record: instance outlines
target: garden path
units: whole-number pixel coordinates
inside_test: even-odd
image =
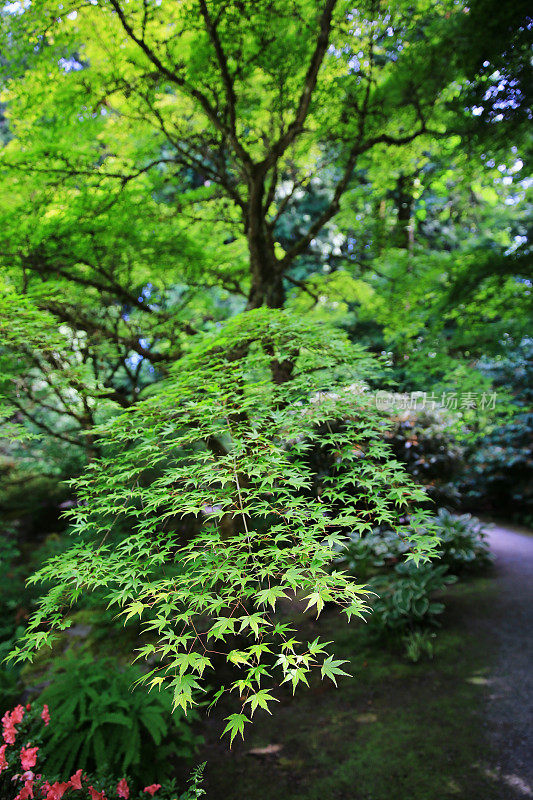
[[[533,798],[533,533],[522,528],[495,523],[489,535],[490,545],[495,557],[496,594],[494,603],[488,611],[487,621],[495,638],[497,653],[490,677],[490,691],[488,697],[488,727],[497,760],[496,768],[500,778],[522,796]]]

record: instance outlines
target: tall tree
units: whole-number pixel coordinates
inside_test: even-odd
[[[233,2],[198,0],[171,4],[166,2],[59,4],[43,0],[7,20],[11,54],[20,61],[20,77],[9,82],[9,111],[14,137],[2,160],[7,167],[74,190],[87,182],[107,193],[117,193],[132,181],[147,175],[178,211],[191,202],[201,222],[223,221],[227,238],[244,238],[249,274],[243,281],[249,306],[283,306],[286,280],[296,259],[305,253],[324,225],[335,216],[356,167],[369,152],[404,146],[425,135],[443,133],[442,104],[447,86],[455,75],[444,48],[464,11],[460,4],[367,1],[356,8],[340,0]],[[334,167],[334,178],[326,205],[286,249],[281,248],[275,231],[291,197],[318,172]],[[141,207],[134,213],[137,225],[142,225]]]
[[[44,364],[30,337],[11,343],[32,368],[20,371],[15,386],[19,413],[54,429],[57,413],[68,412],[67,435],[81,441],[76,434],[93,421],[93,413],[58,400],[56,384],[67,380],[65,398],[77,397],[78,387],[70,383],[72,352],[91,372],[92,397],[106,397],[125,407],[135,402],[144,385],[168,372],[169,366],[189,348],[189,336],[246,307],[284,305],[288,289],[304,292],[316,306],[325,269],[333,272],[346,252],[366,268],[373,263],[375,208],[384,209],[383,192],[372,177],[376,170],[389,173],[393,184],[417,171],[438,139],[458,129],[471,136],[473,125],[493,127],[497,101],[485,103],[491,114],[474,117],[470,107],[478,95],[467,95],[479,77],[486,93],[499,83],[496,73],[485,74],[484,59],[499,64],[512,36],[522,41],[525,10],[522,5],[506,18],[505,33],[485,42],[476,23],[489,0],[471,3],[385,2],[366,0],[355,9],[345,0],[283,0],[252,2],[211,0],[62,3],[40,0],[23,9],[7,8],[2,14],[5,119],[2,124],[0,251],[6,285],[31,299],[37,308],[52,315],[66,333],[64,357]],[[401,241],[412,231],[412,202],[398,197]],[[527,86],[521,69],[517,108],[521,119]],[[356,247],[345,220],[359,217]]]

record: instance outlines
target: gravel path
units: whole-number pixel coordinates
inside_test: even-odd
[[[495,556],[495,570],[497,593],[493,607],[489,610],[488,619],[497,649],[497,655],[490,681],[490,692],[488,704],[488,727],[497,760],[496,767],[500,780],[508,785],[514,796],[533,797],[533,534],[514,527],[495,523],[489,536],[491,548]]]

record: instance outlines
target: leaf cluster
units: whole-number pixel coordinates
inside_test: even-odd
[[[362,379],[376,368],[373,359],[336,332],[295,319],[283,312],[261,309],[238,317],[207,338],[176,364],[169,379],[143,402],[98,430],[107,456],[91,465],[76,484],[80,501],[72,516],[79,543],[47,564],[32,580],[53,582],[31,623],[25,640],[13,655],[17,658],[32,658],[32,651],[53,640],[53,631],[65,627],[64,611],[86,591],[106,587],[110,605],[117,606],[125,621],[139,619],[149,640],[137,653],[154,665],[142,679],[151,688],[171,687],[175,706],[186,711],[205,688],[203,675],[213,670],[222,657],[235,673],[231,684],[217,691],[215,702],[227,689],[240,697],[241,711],[227,719],[231,740],[259,708],[270,710],[273,688],[287,682],[295,689],[316,668],[333,680],[339,667],[320,641],[300,642],[276,612],[279,602],[301,597],[318,616],[328,602],[338,604],[349,619],[366,611],[366,590],[333,564],[347,533],[368,531],[378,523],[397,529],[402,513],[412,511],[408,558],[418,563],[434,552],[436,540],[422,525],[425,516],[412,508],[426,497],[391,454],[384,438],[387,423]],[[318,475],[308,454],[318,445],[329,453],[328,470]],[[179,521],[185,518],[190,523],[185,533]]]

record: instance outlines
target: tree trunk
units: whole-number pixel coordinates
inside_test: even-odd
[[[283,273],[280,261],[276,258],[272,233],[266,221],[263,208],[264,188],[264,176],[250,178],[249,185],[247,219],[247,234],[250,262],[251,284],[248,300],[248,309],[257,308],[263,305],[273,308],[282,308],[285,301],[285,293],[283,285]]]
[[[414,206],[413,189],[413,176],[407,176],[402,173],[399,177],[397,183],[396,195],[397,213],[397,228],[395,238],[396,246],[412,252],[414,241],[414,232],[412,215]]]

